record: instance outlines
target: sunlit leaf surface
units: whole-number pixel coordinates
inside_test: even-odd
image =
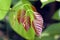
[[[0,0],[0,20],[2,20],[6,15],[10,7],[11,1],[12,0]]]

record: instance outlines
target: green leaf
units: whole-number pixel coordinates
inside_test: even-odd
[[[60,20],[60,9],[56,11],[52,18],[56,20]]]
[[[60,23],[56,23],[49,26],[48,24],[48,28],[44,31],[43,31],[41,36],[39,38],[37,37],[34,39],[39,40],[57,40],[60,36]]]
[[[60,34],[59,30],[60,32],[60,23],[56,23],[54,24],[53,24],[49,26],[48,27],[43,33],[47,33],[46,32],[52,35],[59,34]]]
[[[53,24],[49,26],[48,27],[42,34],[41,36],[42,38],[41,39],[49,40],[47,39],[52,40],[57,40],[60,36],[60,23],[56,23],[54,24]]]
[[[25,2],[22,2],[22,1],[19,2],[12,8],[12,10],[10,11],[10,14],[9,14],[9,22],[10,22],[12,28],[18,35],[21,35],[23,37],[29,40],[34,40],[34,37],[35,37],[35,32],[31,24],[31,25],[30,29],[27,31],[24,29],[24,27],[21,22],[19,25],[18,20],[17,20],[17,14],[19,10],[22,10],[22,9],[26,10],[26,16],[29,16],[29,17],[31,16],[32,17],[30,21],[32,21],[32,19],[34,19],[34,17],[32,16],[33,15],[33,12],[31,8],[31,4],[29,4],[29,2],[26,2],[26,1]],[[30,10],[28,11],[28,10]],[[29,16],[29,15],[31,15]]]
[[[11,0],[0,0],[0,20],[1,20],[6,16],[7,12],[10,8]]]
[[[52,36],[45,36],[40,39],[37,40],[58,40],[58,39],[60,36],[60,35],[54,35],[56,36],[50,35]]]
[[[42,8],[47,4],[55,1],[56,0],[40,0],[42,3],[41,9]]]
[[[60,2],[60,0],[55,0],[59,2]]]

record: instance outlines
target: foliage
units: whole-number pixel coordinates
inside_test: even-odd
[[[60,23],[52,24],[53,25],[48,25],[48,29],[47,27],[42,33],[40,37],[36,37],[35,34],[34,29],[33,31],[32,25],[28,32],[24,31],[26,30],[24,29],[22,24],[20,23],[19,25],[17,18],[17,13],[20,9],[20,11],[23,9],[25,9],[27,13],[28,12],[29,14],[26,13],[26,16],[29,15],[31,19],[31,21],[35,18],[33,17],[32,13],[33,15],[33,10],[31,8],[31,4],[26,0],[17,0],[19,1],[15,0],[11,1],[13,0],[0,0],[0,20],[3,20],[7,13],[9,12],[8,19],[9,17],[9,22],[11,25],[12,29],[16,32],[18,33],[16,34],[18,34],[25,38],[29,40],[35,40],[33,39],[38,40],[58,40],[58,39],[60,36]],[[58,20],[60,20],[60,11],[59,13],[60,8],[59,10],[57,10],[52,18]],[[47,4],[53,2],[55,2],[55,0],[48,0],[44,2],[41,0],[42,4],[41,8],[42,8]],[[11,4],[11,2],[13,6],[14,4],[13,8],[10,8]],[[57,1],[58,0],[56,0],[56,1]],[[59,0],[59,2],[60,2],[60,1]],[[28,10],[29,10],[30,11],[28,11]]]
[[[11,2],[11,0],[0,0],[0,20],[2,20],[6,15],[10,8]]]
[[[60,9],[56,11],[52,18],[56,20],[60,20]]]
[[[59,33],[60,29],[60,23],[54,23],[56,24],[48,25],[48,28],[43,31],[42,35],[38,38],[36,36],[36,40],[38,39],[39,40],[58,40],[58,39],[60,36],[60,31]]]
[[[17,5],[15,5],[12,9],[13,12],[10,12],[9,16],[9,20],[11,24],[11,26],[14,30],[15,31],[20,35],[25,38],[27,39],[31,39],[29,40],[34,39],[35,33],[31,25],[31,28],[27,31],[25,31],[24,27],[21,22],[19,25],[17,18],[18,11],[25,10],[26,10],[26,16],[30,16],[31,18],[31,22],[33,19],[33,14],[32,16],[33,12],[34,11],[30,11],[33,9],[30,8],[31,6],[26,0],[24,4],[24,1],[23,4],[21,0]],[[28,4],[27,5],[27,3],[28,3]],[[28,10],[29,10],[29,11],[28,12]],[[20,12],[20,14],[21,14],[21,13]],[[22,17],[22,16],[21,15],[21,17]],[[11,22],[11,20],[12,20],[12,21]],[[20,32],[20,30],[21,30],[21,31]],[[31,37],[31,35],[32,35],[32,36]]]

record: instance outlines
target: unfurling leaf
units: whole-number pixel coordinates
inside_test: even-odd
[[[9,17],[9,19],[11,26],[15,32],[16,32],[23,37],[30,40],[34,40],[35,35],[39,36],[41,34],[43,26],[43,20],[41,16],[37,11],[34,6],[32,6],[28,1],[22,2],[24,1],[21,1],[13,7],[12,10],[14,10],[14,12],[10,12]]]
[[[42,30],[43,26],[43,19],[41,15],[37,12],[34,12],[35,19],[33,21],[33,26],[35,30],[37,36],[41,35]]]

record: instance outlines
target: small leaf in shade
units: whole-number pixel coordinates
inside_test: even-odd
[[[55,1],[56,0],[40,0],[42,3],[41,9],[42,8],[47,4]]]
[[[60,2],[60,0],[55,0],[59,2]]]
[[[60,20],[60,9],[56,11],[52,18],[56,20]]]
[[[1,20],[5,17],[7,13],[10,8],[11,0],[0,0],[0,20]]]

